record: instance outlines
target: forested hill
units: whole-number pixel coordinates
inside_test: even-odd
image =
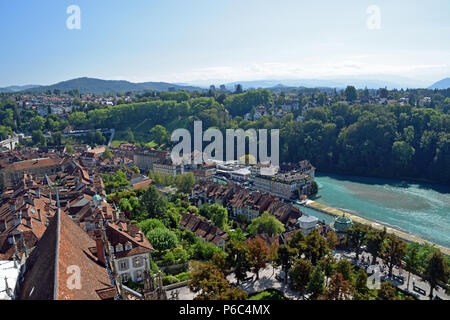
[[[450,90],[433,91],[383,92],[390,97],[408,95],[411,100],[421,100],[422,95],[431,96],[430,107],[396,103],[387,104],[349,103],[340,101],[345,98],[340,94],[322,99],[316,95],[295,97],[305,106],[305,101],[324,104],[306,110],[301,121],[297,120],[300,111],[286,114],[282,117],[275,117],[274,113],[287,97],[279,96],[273,97],[266,89],[227,95],[211,93],[162,92],[156,97],[141,97],[141,102],[112,106],[97,106],[79,107],[79,111],[73,112],[65,119],[53,114],[46,118],[40,117],[30,111],[19,114],[13,101],[0,105],[0,128],[29,132],[38,137],[37,131],[61,132],[69,123],[78,128],[116,128],[116,139],[144,144],[151,141],[170,148],[170,133],[177,128],[185,128],[192,132],[194,120],[203,120],[203,131],[213,126],[223,131],[230,128],[280,129],[280,159],[285,162],[295,162],[308,158],[319,170],[358,175],[381,177],[422,179],[446,184],[450,184]],[[266,105],[268,113],[255,121],[245,120],[242,115],[260,105]],[[48,143],[40,138],[36,143]],[[366,94],[362,90],[358,95]]]
[[[152,82],[134,83],[122,80],[106,80],[84,77],[61,82],[47,86],[42,86],[31,88],[25,91],[33,93],[51,91],[56,89],[62,92],[67,92],[76,89],[78,89],[81,94],[90,93],[94,94],[117,93],[123,93],[131,91],[143,91],[147,90],[166,91],[172,88],[175,90],[183,90],[187,91],[202,90],[201,88],[190,86],[185,86],[161,82]]]

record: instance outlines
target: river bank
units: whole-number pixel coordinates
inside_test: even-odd
[[[430,245],[434,246],[440,250],[444,255],[450,256],[450,248],[448,248],[420,238],[402,231],[398,230],[386,225],[372,221],[366,219],[348,212],[345,212],[339,209],[333,208],[312,200],[305,200],[301,205],[321,212],[330,215],[334,217],[342,216],[344,214],[349,217],[354,221],[371,227],[378,230],[383,230],[385,227],[387,233],[394,234],[403,240],[409,242],[416,242],[422,244],[426,243]]]
[[[372,221],[445,247],[450,249],[450,187],[440,185],[399,180],[325,174],[319,173],[314,177],[319,187],[319,197],[318,202],[332,208],[345,211],[367,220]]]

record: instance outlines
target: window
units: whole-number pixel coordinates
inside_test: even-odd
[[[122,279],[123,284],[124,283],[128,282],[129,278],[129,274],[127,273],[125,273],[121,275]]]
[[[136,281],[142,281],[143,279],[143,272],[141,270],[137,270],[139,271],[136,271]]]
[[[126,260],[121,260],[123,261],[119,261],[119,269],[120,271],[127,270],[128,268],[128,261]]]
[[[126,252],[127,251],[132,249],[132,245],[130,244],[126,244],[125,247]]]
[[[116,245],[115,250],[116,252],[120,252],[123,251],[123,246],[121,244],[117,244],[119,245]]]
[[[139,268],[143,266],[143,262],[142,259],[143,261],[142,257],[135,257],[133,260],[133,264],[134,268]]]

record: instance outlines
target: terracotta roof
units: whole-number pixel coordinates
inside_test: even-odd
[[[56,166],[60,164],[62,159],[58,158],[46,158],[44,159],[39,159],[29,160],[12,163],[5,167],[4,171],[10,172],[24,170],[29,170],[34,168],[38,168]]]
[[[180,212],[182,218],[180,221],[181,226],[188,229],[194,233],[198,236],[209,242],[217,244],[221,239],[227,239],[228,235],[225,231],[213,225],[204,218],[188,212]]]
[[[149,179],[149,180],[142,181],[135,184],[133,184],[133,188],[138,189],[144,188],[148,187],[151,183],[152,185],[152,180]]]
[[[49,300],[55,299],[62,300],[97,300],[111,297],[109,290],[113,290],[106,268],[101,265],[89,249],[97,245],[94,240],[65,214],[61,213],[58,220],[56,215],[52,220],[41,240],[31,254],[26,263],[26,271],[20,295],[20,299]],[[70,278],[73,274],[69,272],[72,266],[78,267],[80,271],[81,289],[69,288]]]
[[[120,252],[115,252],[114,254],[117,258],[121,258],[127,256],[132,256],[137,254],[148,253],[154,251],[153,247],[143,233],[142,233],[137,224],[131,224],[127,226],[127,224],[113,223],[108,223],[106,229],[106,235],[109,243],[114,247],[119,244],[121,244],[124,246],[124,250]],[[125,250],[125,245],[127,242],[131,243],[133,249],[129,250]]]

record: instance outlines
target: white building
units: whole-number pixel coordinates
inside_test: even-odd
[[[154,250],[148,240],[136,224],[129,224],[122,222],[117,222],[113,223],[108,223],[106,230],[107,239],[114,255],[114,260],[115,268],[123,283],[130,281],[137,282],[143,281],[143,277],[145,268],[145,261],[149,258],[149,254]]]
[[[318,222],[318,218],[314,216],[309,216],[303,215],[299,218],[298,219],[297,224],[306,236],[312,229],[314,229],[315,228]]]

